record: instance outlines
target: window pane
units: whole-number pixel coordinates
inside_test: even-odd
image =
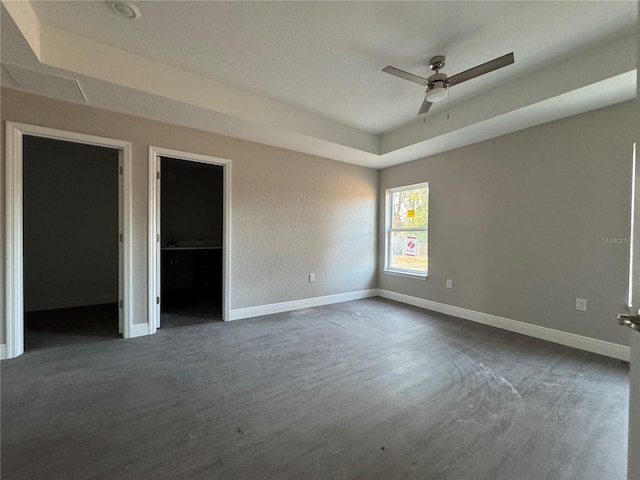
[[[423,227],[427,226],[428,216],[428,187],[423,187],[410,190],[405,190],[392,193],[392,218],[391,224],[393,228],[419,227]]]
[[[415,231],[413,232],[391,232],[391,238],[389,267],[415,270],[417,272],[428,272],[428,236],[426,231]]]

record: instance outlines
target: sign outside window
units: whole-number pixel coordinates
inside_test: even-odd
[[[418,237],[412,236],[408,236],[406,237],[405,248],[405,255],[414,257],[416,256],[417,238]]]

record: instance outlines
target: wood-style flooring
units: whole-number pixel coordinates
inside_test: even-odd
[[[311,479],[566,480],[624,480],[626,473],[628,400],[628,366],[619,361],[381,299],[375,298],[232,322],[212,322],[162,329],[155,335],[128,340],[112,339],[36,350],[1,364],[2,479]]]

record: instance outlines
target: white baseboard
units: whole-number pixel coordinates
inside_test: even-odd
[[[133,338],[143,336],[149,335],[149,323],[147,322],[148,323],[135,324],[131,325],[129,338]]]
[[[492,315],[415,297],[390,291],[379,289],[378,296],[389,299],[468,320],[556,343],[594,353],[626,361],[630,359],[630,348],[627,346],[575,334]]]
[[[622,360],[629,361],[631,349],[627,346],[540,326],[437,302],[381,289],[365,290],[258,306],[231,310],[229,320],[236,320],[296,310],[378,296],[411,305],[483,324],[544,340]],[[129,338],[149,335],[149,323],[132,324]],[[7,359],[6,344],[0,344],[0,359]]]
[[[229,320],[236,320],[296,310],[304,308],[309,308],[324,305],[344,302],[377,296],[379,291],[375,289],[364,290],[304,299],[258,306],[230,310]]]
[[[36,311],[75,307],[82,306],[98,305],[118,302],[118,295],[110,294],[105,294],[86,296],[38,300],[25,303],[25,311]]]
[[[0,360],[4,360],[7,359],[7,351],[6,344],[0,344]]]

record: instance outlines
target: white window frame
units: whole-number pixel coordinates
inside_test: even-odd
[[[418,272],[412,269],[407,269],[391,266],[392,242],[392,236],[394,232],[411,231],[424,231],[428,233],[428,219],[426,227],[398,227],[396,228],[392,227],[392,212],[393,208],[392,203],[392,197],[394,193],[422,188],[427,188],[427,203],[429,203],[429,182],[423,182],[421,183],[392,188],[386,190],[385,205],[385,261],[384,272],[385,274],[401,276],[420,279],[426,279],[428,276],[428,266],[426,272]]]

